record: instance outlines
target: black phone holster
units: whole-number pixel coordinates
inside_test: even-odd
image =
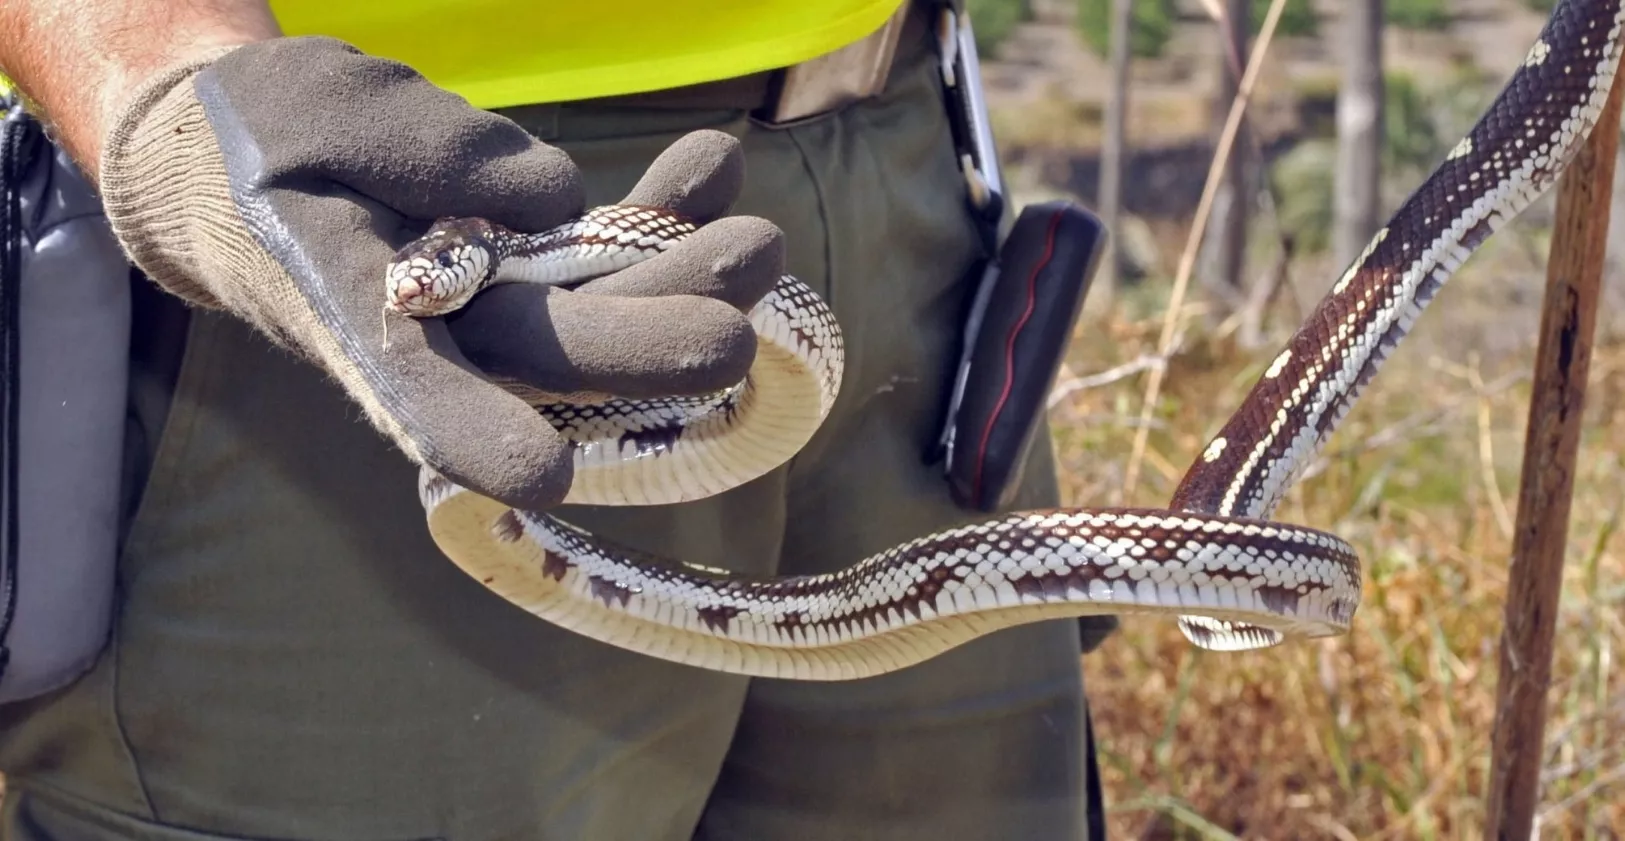
[[[1022,480],[1021,470],[1047,410],[1047,399],[1069,343],[1106,238],[1098,218],[1072,202],[1057,201],[1024,207],[994,257],[986,263],[967,323],[954,394],[939,445],[953,498],[964,508],[984,512],[1003,510]]]
[[[1092,213],[1072,201],[1052,201],[1023,208],[1006,229],[1009,214],[996,150],[983,97],[974,39],[968,17],[951,9],[944,9],[937,34],[951,129],[967,187],[968,201],[977,219],[988,259],[973,270],[974,295],[964,321],[959,360],[939,436],[927,454],[927,462],[941,462],[955,503],[969,510],[991,513],[1005,508],[1021,480],[1021,470],[1046,411],[1047,394],[1057,374],[1107,240],[1104,224]]]

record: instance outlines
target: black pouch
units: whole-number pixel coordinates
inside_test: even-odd
[[[111,625],[118,539],[124,516],[121,497],[131,314],[130,267],[106,220],[99,199],[68,156],[51,142],[40,123],[16,102],[0,96],[5,112],[0,128],[0,370],[4,378],[0,411],[0,606],[0,704],[31,698],[64,686],[89,669],[104,646]]]
[[[1023,209],[1005,230],[1010,211],[983,89],[972,23],[959,2],[942,7],[937,25],[938,51],[950,129],[967,187],[967,199],[989,259],[973,270],[974,293],[962,333],[959,360],[939,436],[925,455],[927,463],[941,462],[955,504],[984,514],[1000,511],[1010,502],[1046,408],[1046,401],[1108,238],[1104,224],[1092,213],[1073,202],[1047,202]]]
[[[1002,511],[1020,482],[1027,455],[1046,411],[1047,395],[1053,385],[1107,241],[1104,225],[1095,215],[1072,202],[1055,201],[1024,207],[984,273],[967,321],[965,344],[941,443],[945,471],[954,500],[963,508],[985,512]]]

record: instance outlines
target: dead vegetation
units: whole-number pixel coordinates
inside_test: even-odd
[[[1239,654],[1206,653],[1192,648],[1170,622],[1127,618],[1120,634],[1085,660],[1114,838],[1475,839],[1483,836],[1497,677],[1496,663],[1551,210],[1548,197],[1491,240],[1445,289],[1275,515],[1280,520],[1332,530],[1354,543],[1365,563],[1365,599],[1346,638]],[[1278,178],[1273,199],[1259,207],[1248,266],[1260,278],[1284,268],[1285,283],[1263,323],[1219,323],[1188,303],[1154,410],[1142,421],[1142,399],[1155,366],[1173,271],[1194,212],[1216,129],[1199,71],[1167,79],[1140,67],[1130,120],[1131,216],[1120,242],[1146,271],[1119,293],[1112,312],[1087,312],[1052,402],[1053,426],[1067,503],[1164,505],[1182,474],[1274,356],[1280,343],[1340,272],[1299,228],[1329,222],[1329,160],[1298,160],[1314,178]],[[1550,692],[1537,837],[1603,839],[1625,836],[1625,682],[1615,654],[1625,638],[1625,542],[1617,538],[1625,496],[1625,253],[1615,247],[1607,270],[1576,482]],[[993,71],[996,117],[1018,204],[1061,196],[1092,205],[1102,76],[1049,25],[1022,29]],[[1401,77],[1425,81],[1407,102],[1391,142],[1425,162],[1387,173],[1388,208],[1394,207],[1477,115],[1499,83],[1542,16],[1492,0],[1462,2],[1475,11],[1450,33],[1394,37],[1390,59]],[[1311,47],[1286,42],[1260,96],[1267,116],[1310,113],[1292,105],[1321,87],[1331,39]],[[1281,140],[1284,161],[1327,132],[1323,126]],[[1136,479],[1129,480],[1136,433],[1150,425]],[[1615,185],[1615,238],[1619,236],[1625,192]]]
[[[1353,542],[1366,564],[1365,597],[1348,637],[1237,655],[1193,650],[1171,623],[1129,618],[1118,636],[1085,661],[1115,837],[1420,839],[1480,837],[1496,687],[1496,657],[1533,349],[1510,343],[1491,356],[1474,348],[1496,287],[1487,276],[1522,270],[1537,300],[1541,272],[1505,260],[1471,263],[1435,303],[1280,509],[1277,519],[1333,530]],[[1577,482],[1550,703],[1540,831],[1543,838],[1615,838],[1625,829],[1625,681],[1614,656],[1625,637],[1625,545],[1617,539],[1625,472],[1625,339],[1607,329],[1599,334]],[[1230,333],[1196,328],[1170,362],[1141,477],[1128,504],[1163,505],[1183,472],[1273,356],[1273,346],[1242,351]],[[1143,376],[1130,376],[1067,394],[1053,408],[1068,502],[1099,505],[1121,487],[1139,413]],[[1160,318],[1086,321],[1063,380],[1152,356]],[[1296,324],[1290,313],[1276,327]]]

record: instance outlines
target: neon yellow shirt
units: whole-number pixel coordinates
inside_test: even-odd
[[[269,0],[286,35],[328,35],[348,42],[367,53],[407,63],[434,83],[460,95],[481,109],[564,101],[677,87],[787,66],[837,49],[877,30],[903,0]]]

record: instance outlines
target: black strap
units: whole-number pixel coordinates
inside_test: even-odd
[[[9,664],[10,649],[6,642],[16,609],[18,557],[18,456],[20,381],[19,315],[21,286],[21,250],[23,246],[24,228],[21,212],[22,179],[43,134],[38,123],[21,109],[21,104],[8,97],[0,100],[6,114],[0,126],[0,383],[0,504],[0,679]]]
[[[1106,831],[1104,799],[1097,757],[1097,748],[1092,723],[1092,713],[1086,708],[1085,713],[1086,757],[1087,780],[1086,789],[1086,815],[1089,841],[1104,841],[1107,837]]]

